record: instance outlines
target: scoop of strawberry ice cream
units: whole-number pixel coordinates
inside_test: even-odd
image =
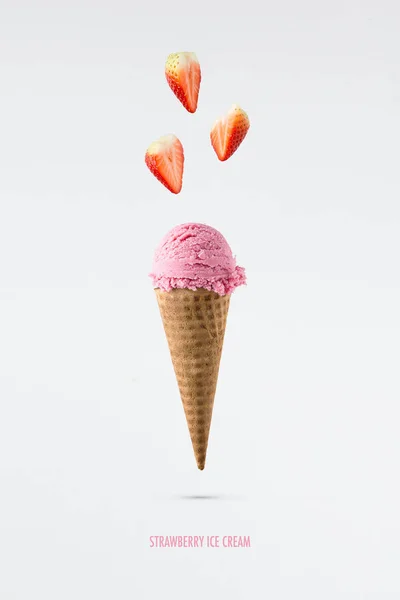
[[[167,291],[177,288],[184,288],[194,290],[202,288],[215,292],[222,296],[233,292],[235,288],[246,283],[245,269],[237,265],[229,245],[221,233],[208,225],[196,223],[186,223],[175,227],[164,237],[155,252],[152,270],[150,274],[154,287]]]

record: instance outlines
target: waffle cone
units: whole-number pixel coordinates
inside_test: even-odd
[[[204,469],[215,394],[230,299],[230,295],[222,296],[204,289],[193,290],[183,289],[174,289],[168,292],[156,289],[156,295],[166,335],[190,434],[197,465],[200,470]]]

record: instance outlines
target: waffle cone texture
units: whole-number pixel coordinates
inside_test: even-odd
[[[184,289],[174,289],[168,292],[157,289],[155,291],[165,331],[176,377],[198,468],[203,471],[205,464],[214,400],[217,384],[219,368],[231,295],[221,296],[214,292],[203,289],[194,290]]]

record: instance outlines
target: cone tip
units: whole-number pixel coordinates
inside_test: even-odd
[[[205,467],[206,459],[207,458],[203,455],[199,455],[201,456],[196,456],[196,460],[197,466],[200,471],[203,471]]]

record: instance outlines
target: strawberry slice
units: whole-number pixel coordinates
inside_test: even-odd
[[[234,104],[227,114],[227,115],[215,122],[210,134],[211,143],[220,161],[227,161],[238,148],[244,139],[250,127],[250,123],[247,113],[238,106]]]
[[[160,138],[149,146],[146,152],[145,159],[146,164],[155,177],[172,193],[177,194],[181,191],[182,183],[184,160],[184,153],[182,145],[179,139],[174,134],[168,134]]]
[[[165,66],[165,73],[167,81],[171,89],[188,112],[192,113],[196,112],[198,100],[201,78],[201,72],[199,62],[194,52],[179,52],[170,54],[167,59]]]

